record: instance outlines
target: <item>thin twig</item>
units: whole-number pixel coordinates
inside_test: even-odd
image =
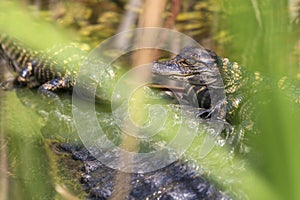
[[[130,0],[128,4],[126,6],[126,11],[123,17],[118,29],[118,33],[129,30],[134,27],[135,24],[138,16],[141,10],[142,2],[144,1],[140,0]],[[121,37],[117,37],[115,44],[116,48],[122,49],[123,46],[128,46],[128,43],[131,42],[128,38],[120,36]]]
[[[254,10],[255,16],[260,28],[262,28],[262,21],[260,11],[258,7],[258,5],[257,0],[251,0],[252,5]]]
[[[165,10],[166,0],[145,0],[143,7],[143,11],[139,19],[139,28],[148,27],[161,27],[163,23],[163,11]],[[131,183],[131,174],[118,171],[115,177],[115,184],[114,191],[110,199],[124,199],[128,196],[132,186]],[[152,62],[153,58],[153,51],[146,49],[141,49],[133,54],[132,59],[133,66],[138,66],[147,63]],[[138,148],[138,140],[133,137],[122,133],[122,137],[121,146],[122,148],[132,152],[137,152]],[[146,31],[136,36],[135,46],[136,45],[142,48],[145,43],[154,42],[156,38],[152,35],[151,35]],[[143,119],[144,113],[141,113],[140,108],[143,104],[143,99],[142,95],[139,95],[138,99],[141,100],[139,104],[135,106],[133,113],[134,113],[136,119]],[[136,78],[141,78],[146,79],[151,75],[151,71],[144,71],[143,74],[136,74]],[[121,157],[119,162],[126,163],[133,163],[131,159],[125,156]],[[125,120],[121,123],[127,124],[129,122]]]
[[[167,28],[172,29],[174,26],[176,19],[176,18],[180,11],[181,3],[182,0],[172,0],[171,5],[171,11],[165,23],[165,28]]]

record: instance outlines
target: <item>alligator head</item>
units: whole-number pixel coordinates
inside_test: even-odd
[[[219,73],[217,55],[212,51],[203,48],[191,47],[182,49],[179,54],[172,59],[164,61],[159,62],[159,61],[154,62],[152,69],[154,75],[166,76],[170,79],[178,81],[182,81],[187,82],[194,85],[205,85],[212,84],[215,80]]]

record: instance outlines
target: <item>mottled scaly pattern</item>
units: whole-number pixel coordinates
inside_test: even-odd
[[[53,92],[59,89],[71,89],[75,84],[78,70],[83,59],[86,58],[86,53],[74,45],[59,45],[45,51],[35,51],[25,46],[16,40],[1,33],[0,38],[0,53],[2,58],[6,60],[11,70],[19,74],[15,81],[15,84],[24,84],[30,87],[39,87],[38,91],[45,95],[57,98],[59,97]]]
[[[0,34],[0,55],[3,59],[7,61],[11,70],[15,72],[20,72],[26,64],[26,63],[31,61],[34,60],[38,53],[37,51],[34,51],[25,46],[21,43],[14,39],[4,34]]]
[[[168,166],[153,172],[140,174],[136,173],[130,174],[131,179],[130,183],[132,187],[125,199],[131,200],[138,199],[166,199],[173,200],[178,199],[182,200],[211,199],[219,199],[226,200],[231,198],[228,194],[206,179],[204,175],[197,169],[197,165],[190,162],[177,161]],[[120,173],[113,169],[107,167],[93,157],[87,149],[69,144],[59,144],[56,148],[69,153],[72,159],[80,161],[82,166],[82,171],[80,175],[80,181],[88,195],[88,199],[107,199],[111,197],[115,191],[115,174]]]

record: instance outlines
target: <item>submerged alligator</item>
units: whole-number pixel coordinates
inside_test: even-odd
[[[152,71],[155,76],[165,76],[170,79],[184,83],[182,91],[175,94],[187,102],[196,100],[191,96],[193,92],[197,95],[196,101],[200,107],[194,108],[196,116],[207,121],[214,113],[218,113],[218,119],[226,125],[221,137],[227,138],[228,143],[233,146],[233,151],[248,152],[248,146],[244,143],[246,132],[255,132],[252,119],[253,105],[250,100],[256,95],[260,87],[264,88],[265,78],[257,72],[253,74],[247,74],[241,66],[217,55],[209,50],[198,48],[189,47],[182,50],[175,58],[165,61],[154,62]],[[0,54],[7,62],[11,70],[18,73],[18,77],[14,80],[14,84],[32,87],[38,87],[38,91],[47,96],[58,99],[56,92],[62,89],[72,89],[76,82],[79,65],[87,54],[76,48],[68,46],[64,46],[43,52],[33,51],[5,35],[0,35]],[[222,192],[204,178],[186,163],[179,161],[156,172],[144,175],[134,174],[132,178],[133,188],[128,199],[135,199],[142,196],[146,198],[176,199],[180,198],[193,199],[229,199],[228,195]],[[80,179],[93,199],[107,199],[112,193],[113,182],[109,181],[115,172],[107,168],[97,161],[84,149],[75,148],[68,144],[59,146],[70,154],[74,159],[81,160],[85,167]],[[213,104],[209,90],[222,88],[223,84],[226,95]],[[114,71],[108,75],[104,81],[114,83],[116,79]],[[279,87],[283,88],[290,83],[284,78],[279,81]],[[297,92],[293,94],[294,100],[299,102],[300,96]],[[108,180],[105,184],[102,180]]]
[[[196,163],[189,161],[177,161],[165,167],[155,171],[146,173],[132,173],[130,174],[112,169],[103,164],[92,156],[88,150],[79,146],[61,143],[55,145],[56,153],[68,155],[65,159],[71,159],[78,163],[79,163],[80,175],[80,182],[85,190],[88,194],[87,199],[107,199],[112,197],[113,193],[117,193],[124,188],[118,188],[115,186],[117,182],[122,180],[116,180],[115,177],[117,173],[121,173],[126,176],[129,175],[129,181],[130,187],[129,191],[124,191],[126,197],[124,199],[176,199],[188,200],[205,199],[219,199],[228,200],[232,198],[229,192],[221,190],[217,185],[210,182],[206,177],[205,173],[199,169]]]

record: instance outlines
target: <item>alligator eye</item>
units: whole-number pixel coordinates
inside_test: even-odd
[[[182,59],[178,61],[178,64],[183,67],[188,67],[189,66],[189,62],[188,64],[185,59]]]
[[[197,63],[196,59],[192,58],[189,58],[184,61],[187,63],[189,63],[189,65],[195,65]]]

